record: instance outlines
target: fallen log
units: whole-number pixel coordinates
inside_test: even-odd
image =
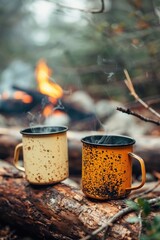
[[[136,138],[136,143],[134,147],[134,152],[139,155],[144,159],[146,167],[146,171],[151,174],[155,171],[160,171],[160,166],[159,162],[160,154],[160,147],[159,149],[160,142],[160,138],[158,137],[148,136],[144,136],[137,139]],[[84,136],[91,135],[103,134],[103,132],[89,131],[83,131],[85,132],[77,131],[68,131],[67,136],[68,134],[68,140],[69,160],[70,174],[73,175],[81,175],[81,169],[82,149],[82,145],[81,140]],[[0,128],[0,153],[1,159],[7,159],[10,163],[13,162],[14,149],[17,144],[21,141],[21,134],[19,133],[20,129],[16,129],[12,128],[10,129],[4,128]],[[138,161],[133,161],[133,174],[138,178],[140,175],[140,169]]]
[[[29,184],[25,179],[23,174],[15,169],[14,167],[8,164],[6,168],[6,163],[2,162],[0,164],[0,219],[15,226],[17,226],[26,231],[37,238],[35,239],[67,239],[65,240],[79,239],[83,238],[85,235],[90,234],[96,229],[103,225],[113,216],[118,212],[125,207],[125,200],[109,201],[108,202],[94,201],[86,198],[80,189],[72,187],[64,183],[60,183],[52,186],[34,186]],[[134,216],[133,212],[114,223],[108,231],[108,240],[125,239],[137,240],[139,232],[139,224],[129,224],[125,219],[129,217]],[[103,231],[96,235],[96,239],[101,239],[103,235]]]

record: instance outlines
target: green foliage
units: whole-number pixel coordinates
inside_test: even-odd
[[[139,211],[140,210],[140,206],[135,202],[131,200],[127,200],[126,202],[127,206],[129,206],[131,208],[135,211]]]
[[[138,217],[137,216],[128,218],[127,221],[132,224],[135,223],[139,222],[141,223],[143,228],[142,233],[140,237],[140,240],[159,240],[160,238],[160,215],[158,215],[154,217],[151,216],[152,210],[148,200],[147,200],[143,198],[138,198],[136,201],[136,202],[129,200],[126,201],[126,204],[135,211],[135,212],[140,213]],[[157,205],[159,205],[158,203]]]
[[[143,221],[143,223],[144,229],[146,233],[141,236],[140,240],[159,240],[160,238],[160,216],[156,216],[151,220],[153,221],[146,221],[148,220]]]
[[[147,200],[142,198],[138,198],[137,202],[140,209],[141,208],[142,209],[143,217],[146,217],[150,214],[151,210],[150,204],[149,204]]]

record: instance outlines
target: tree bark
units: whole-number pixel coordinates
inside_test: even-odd
[[[80,239],[97,228],[106,223],[109,218],[125,207],[125,200],[109,201],[94,201],[86,198],[79,188],[77,189],[63,183],[50,186],[34,186],[29,184],[22,173],[17,171],[13,166],[9,165],[6,168],[6,163],[0,162],[0,218],[6,222],[14,225],[23,229],[32,235],[36,236],[36,239],[65,239],[69,240],[74,239]],[[139,227],[136,223],[131,225],[126,222],[126,218],[135,214],[131,213],[124,218],[118,220],[109,230],[107,240],[128,239],[137,240],[138,238]],[[103,232],[97,234],[96,239],[101,239]]]

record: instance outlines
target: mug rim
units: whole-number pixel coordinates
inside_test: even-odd
[[[62,126],[55,125],[57,126],[51,125],[46,126],[44,125],[38,125],[40,126],[29,127],[21,130],[20,133],[23,135],[33,135],[31,136],[35,135],[33,136],[42,135],[48,135],[60,133],[66,132],[69,129],[67,128],[69,127],[65,126],[60,125]],[[44,131],[48,129],[50,131]]]
[[[105,134],[103,135],[89,135],[81,139],[81,142],[89,145],[99,146],[114,147],[118,147],[129,146],[135,144],[136,140],[128,136],[123,135],[111,134],[105,135]],[[121,139],[121,141],[125,139],[127,141],[125,142],[121,142],[113,144],[114,143],[106,143],[100,142],[100,141],[102,137],[102,140],[105,136],[107,138],[109,137],[113,138],[117,138]],[[88,140],[92,138],[100,138],[99,141],[99,142],[93,142],[95,141],[92,142]]]

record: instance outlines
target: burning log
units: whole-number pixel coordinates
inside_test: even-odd
[[[20,115],[22,116],[32,109],[35,104],[34,102],[28,103],[24,103],[20,100],[15,99],[11,98],[12,99],[1,100],[0,103],[0,113],[4,115],[5,116],[15,116]]]
[[[50,186],[31,186],[20,173],[11,166],[3,165],[1,161],[0,172],[0,219],[17,227],[19,227],[39,239],[65,239],[70,240],[75,239],[79,239],[92,232],[100,226],[106,223],[108,219],[125,207],[125,200],[111,201],[107,202],[93,201],[86,198],[79,188],[77,189],[63,183]],[[139,229],[138,224],[130,224],[125,221],[126,217],[132,216],[135,214],[131,213],[124,218],[120,219],[109,229],[108,240],[120,239],[129,239],[136,240],[138,239]],[[96,239],[102,239],[103,233],[101,232],[97,234]]]
[[[41,104],[42,99],[47,99],[47,97],[39,92],[34,90],[26,89],[21,88],[16,86],[13,86],[14,93],[9,97],[3,97],[3,94],[0,102],[0,113],[5,115],[6,116],[15,116],[19,115],[23,116],[25,114]]]
[[[20,87],[16,86],[14,86],[14,89],[25,92],[26,93],[32,97],[32,98],[36,100],[35,102],[41,105],[42,99],[45,104],[44,103],[44,107],[48,105],[48,104],[52,104],[52,112],[54,112],[54,108],[66,113],[67,113],[70,118],[71,118],[72,122],[77,122],[83,120],[87,120],[91,123],[89,124],[92,125],[91,122],[93,119],[95,122],[95,119],[98,125],[98,122],[94,114],[89,112],[89,113],[86,112],[81,109],[76,108],[73,104],[69,104],[64,101],[63,98],[59,99],[57,99],[54,103],[50,101],[51,97],[50,99],[49,96],[45,94],[42,94],[42,93],[35,90],[29,89],[24,89]],[[56,106],[59,104],[59,107]]]
[[[64,98],[58,99],[52,98],[46,94],[40,92],[36,90],[30,89],[25,89],[21,87],[16,86],[12,86],[13,90],[15,90],[15,93],[13,95],[19,94],[19,97],[15,98],[13,96],[9,98],[5,98],[0,100],[0,113],[4,115],[5,116],[21,116],[26,117],[27,112],[31,112],[35,109],[37,113],[41,112],[42,116],[43,116],[41,120],[42,122],[49,116],[50,116],[56,112],[56,110],[67,114],[70,120],[70,128],[80,130],[90,130],[93,125],[95,129],[99,129],[100,125],[94,113],[90,112],[86,112],[83,110],[78,108],[73,104],[65,102]],[[47,107],[49,107],[49,115],[45,114]],[[25,101],[25,100],[26,95],[28,97],[29,101]]]

